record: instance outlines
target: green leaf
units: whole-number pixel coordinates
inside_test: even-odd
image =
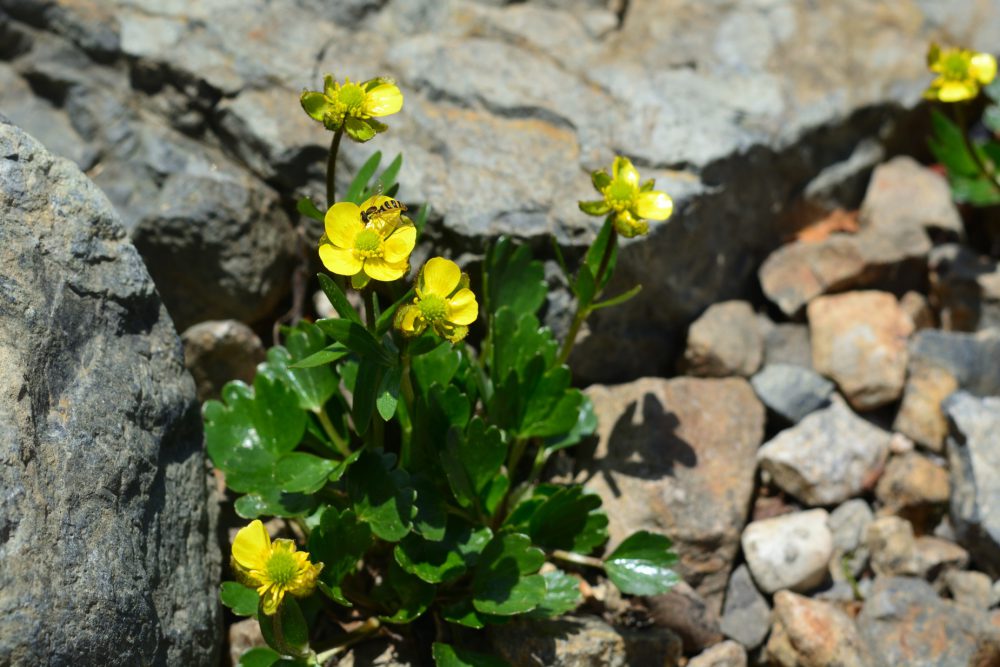
[[[286,493],[276,489],[270,489],[262,492],[248,494],[238,498],[234,504],[234,508],[238,516],[248,519],[253,519],[265,516],[292,517],[303,516],[312,511],[316,504],[315,499],[311,496],[298,493]]]
[[[416,493],[416,513],[414,519],[413,529],[427,540],[432,541],[441,541],[445,536],[448,517],[444,499],[432,480],[421,475],[410,478]]]
[[[928,143],[931,151],[940,162],[945,165],[950,175],[976,176],[979,172],[978,166],[969,151],[961,128],[936,109],[931,112],[932,136]]]
[[[322,93],[315,91],[304,91],[300,97],[300,103],[304,111],[313,119],[322,122],[325,114],[332,106],[328,100]]]
[[[367,431],[374,411],[377,392],[381,380],[382,368],[370,359],[363,359],[360,364],[352,398],[352,416],[357,434],[363,436]]]
[[[323,222],[325,218],[325,214],[316,206],[308,196],[304,196],[297,201],[296,208],[299,213],[307,217],[320,222]]]
[[[991,104],[985,108],[982,118],[982,122],[989,130],[995,134],[1000,134],[1000,105],[996,104]],[[1000,77],[998,79],[994,81],[1000,81]]]
[[[410,302],[416,290],[412,286],[403,296],[381,313],[377,319],[375,327],[376,335],[382,336],[392,327],[395,314],[400,306]]]
[[[586,214],[596,216],[606,215],[611,209],[605,200],[594,200],[592,201],[579,201],[578,204],[580,210]]]
[[[243,653],[238,662],[238,667],[271,667],[281,660],[281,655],[270,648],[266,647],[254,647]]]
[[[468,523],[452,515],[448,521],[448,526],[442,541],[432,542],[412,533],[395,546],[394,555],[397,563],[406,571],[429,583],[439,583],[453,581],[474,565],[480,553],[492,537],[492,531],[485,526],[476,530]]]
[[[470,422],[467,431],[464,435],[457,429],[452,430],[441,453],[441,463],[452,490],[461,506],[485,508],[487,495],[503,464],[506,459],[508,448],[499,429],[492,427],[487,428],[484,421],[477,417]]]
[[[417,215],[414,219],[414,224],[419,235],[421,235],[426,224],[431,208],[429,204],[423,203],[418,211]]]
[[[1000,77],[996,77],[987,85],[983,87],[983,91],[989,98],[995,102],[1000,102]]]
[[[275,614],[269,616],[264,613],[262,608],[258,610],[258,619],[261,632],[267,644],[280,654],[300,658],[307,657],[309,648],[309,629],[298,603],[292,596],[286,595]]]
[[[259,601],[259,596],[256,590],[247,587],[237,582],[229,581],[221,583],[219,596],[222,603],[233,611],[233,613],[239,616],[254,616],[257,612]]]
[[[335,281],[325,274],[321,273],[316,275],[322,289],[338,314],[342,319],[354,322],[359,325],[364,326],[359,314],[350,303],[344,293],[336,283]]]
[[[377,410],[384,421],[389,421],[395,413],[398,402],[402,369],[397,366],[388,369],[382,374],[382,378],[376,393],[376,404]]]
[[[305,452],[292,452],[280,458],[275,466],[275,476],[280,490],[289,493],[314,493],[324,486],[329,476],[337,467],[337,462]]]
[[[346,476],[348,493],[358,518],[370,525],[373,532],[380,538],[393,542],[399,541],[409,533],[412,524],[413,506],[416,493],[410,484],[408,475],[405,471],[393,468],[395,458],[392,454],[372,452],[365,450],[350,468]]]
[[[527,613],[528,618],[556,617],[570,612],[576,609],[582,601],[582,595],[580,589],[580,580],[560,570],[553,570],[542,575],[546,582],[546,594],[544,600],[533,610]]]
[[[579,307],[585,307],[590,304],[594,296],[596,289],[596,285],[593,273],[588,266],[585,264],[579,267],[576,279],[573,285],[573,291],[577,299]]]
[[[545,579],[541,575],[535,574],[544,562],[544,552],[531,545],[531,540],[525,535],[517,533],[509,533],[494,536],[481,554],[474,573],[472,585],[474,608],[483,613],[507,616],[523,613],[535,608],[544,599],[546,591]]]
[[[346,356],[350,351],[343,345],[339,343],[334,343],[329,346],[310,355],[288,366],[292,369],[307,369],[330,364]]]
[[[610,251],[611,255],[607,264],[601,281],[596,286],[596,291],[602,290],[607,284],[614,272],[618,251],[617,238],[613,233],[613,216],[608,216],[605,220],[594,241],[589,248],[585,256],[584,264],[588,267],[592,275],[596,278],[605,252],[609,243],[614,244]]]
[[[396,180],[398,174],[401,168],[403,160],[402,154],[398,154],[389,165],[380,175],[377,182],[377,187],[367,193],[369,196],[375,194],[375,191],[380,187],[382,193],[387,193],[393,186],[397,185]]]
[[[460,367],[462,359],[462,353],[449,343],[442,342],[430,351],[418,356],[414,356],[411,361],[411,367],[416,385],[421,392],[427,392],[433,384],[438,384],[443,387],[449,385]]]
[[[489,252],[485,266],[486,275],[487,305],[490,312],[495,312],[504,307],[508,307],[517,313],[535,313],[544,302],[548,291],[544,276],[544,268],[542,263],[532,259],[530,249],[526,246],[514,246],[509,238],[502,237]]]
[[[407,572],[393,562],[389,567],[383,582],[372,591],[373,597],[378,601],[388,607],[397,609],[393,614],[380,616],[381,620],[391,623],[404,624],[409,623],[418,618],[425,612],[434,600],[436,587]]]
[[[642,284],[637,284],[632,288],[623,293],[600,302],[591,305],[591,310],[597,310],[622,304],[632,299],[642,290]]]
[[[441,606],[441,616],[445,621],[471,628],[477,629],[481,629],[485,627],[486,623],[484,616],[479,614],[472,605],[472,600],[467,598],[448,605]]]
[[[608,539],[607,527],[608,521],[606,514],[599,510],[601,506],[601,498],[597,495],[586,491],[581,485],[560,488],[533,511],[528,530],[534,544],[549,550],[560,549],[584,554],[588,554]]]
[[[974,177],[966,177],[958,175],[949,175],[949,181],[952,191],[952,195],[957,202],[971,204],[975,206],[990,206],[1000,203],[1000,192],[990,183],[989,179],[982,175],[978,175]]]
[[[260,373],[255,377],[253,389],[240,382],[230,382],[222,390],[222,401],[207,401],[204,407],[206,449],[215,466],[227,474],[227,484],[237,492],[257,491],[252,481],[256,479],[269,480],[272,468],[280,456],[294,449],[302,439],[305,429],[307,416],[294,392],[276,379]],[[247,483],[240,483],[241,477]]]
[[[344,201],[349,201],[359,205],[364,201],[363,195],[368,183],[378,167],[381,157],[381,151],[376,151],[361,167],[350,184],[347,192],[344,197]]]
[[[545,442],[546,458],[556,451],[578,444],[582,439],[591,435],[595,432],[598,424],[592,401],[584,394],[578,410],[577,421],[569,431],[559,436],[550,438]]]
[[[432,644],[432,652],[436,667],[510,667],[509,663],[499,658],[438,642]]]
[[[307,322],[302,322],[286,334],[286,347],[272,347],[267,354],[267,362],[259,368],[258,373],[278,380],[293,390],[298,398],[300,408],[318,413],[338,389],[339,379],[332,368],[328,366],[321,366],[306,368],[291,368],[296,361],[303,360],[324,349],[328,342],[320,327]]]
[[[363,359],[369,359],[383,366],[387,367],[395,364],[395,360],[365,327],[353,321],[344,319],[322,319],[316,323],[326,334],[343,344],[356,353]]]
[[[333,507],[327,507],[322,513],[319,524],[309,535],[309,552],[313,561],[325,563],[320,574],[320,580],[329,589],[326,593],[339,602],[345,603],[340,587],[344,577],[355,572],[357,564],[374,543],[371,527],[360,520],[351,508],[340,511]]]
[[[671,550],[672,542],[668,537],[645,531],[639,531],[625,540],[609,555],[605,558],[605,570],[612,582],[624,593],[636,595],[655,595],[666,592],[681,580],[670,567],[677,562],[677,555]]]

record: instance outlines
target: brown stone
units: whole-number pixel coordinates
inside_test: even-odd
[[[895,456],[890,459],[876,487],[876,496],[883,505],[884,510],[897,514],[911,522],[919,533],[929,532],[944,513],[949,499],[950,489],[949,473],[944,467],[917,453],[912,452],[899,456]]]
[[[913,330],[913,325],[892,294],[875,291],[858,291],[839,295],[819,297],[810,303],[807,309],[813,350],[813,363],[816,370],[834,380],[854,408],[861,410],[873,409],[894,401],[900,396],[904,383],[907,360],[907,339]]]
[[[878,518],[869,525],[866,531],[866,545],[870,552],[872,570],[878,575],[886,576],[905,575],[917,575],[920,569],[912,527],[908,521],[895,516],[886,516]]]
[[[894,423],[894,428],[933,451],[942,452],[944,440],[948,430],[947,422],[941,411],[941,403],[945,398],[958,389],[958,382],[954,375],[946,369],[935,366],[922,364],[912,369],[905,386],[903,398]]]
[[[682,639],[685,654],[694,654],[723,640],[718,614],[709,607],[701,596],[683,581],[667,593],[644,599],[651,617],[657,625],[670,629]]]
[[[799,667],[827,667],[834,664],[843,667],[867,667],[875,664],[865,643],[851,618],[837,607],[829,603],[804,597],[788,591],[780,591],[774,596],[775,628],[781,626],[781,631],[772,631],[772,642],[768,642],[768,654],[777,664]]]
[[[905,293],[900,300],[900,307],[910,318],[914,325],[914,330],[919,330],[936,327],[936,316],[927,298],[920,292],[911,290]]]
[[[255,374],[256,366],[265,359],[265,354],[262,342],[250,327],[236,320],[222,320],[202,322],[186,329],[181,337],[184,344],[185,364],[195,380],[199,400],[218,399],[225,383],[232,380],[241,380],[250,384]]]
[[[748,377],[754,374],[760,366],[763,357],[764,337],[751,305],[743,301],[728,301],[711,305],[690,327],[684,357],[683,364],[686,374],[703,377],[725,377],[734,375]]]
[[[953,569],[963,569],[968,565],[970,558],[968,551],[952,541],[929,535],[923,535],[915,539],[916,556],[919,566],[919,572],[922,577],[929,580],[933,580],[937,578],[943,573]]]
[[[746,650],[738,642],[731,640],[726,640],[704,651],[690,660],[687,667],[747,667],[748,661]]]
[[[755,454],[763,436],[764,409],[745,380],[680,378],[669,380],[646,378],[620,386],[594,386],[587,389],[599,420],[599,441],[592,460],[582,462],[581,478],[603,498],[610,520],[610,549],[635,530],[662,532],[673,540],[680,557],[677,570],[718,612],[751,500],[756,467]]]
[[[228,627],[228,642],[230,663],[232,667],[239,667],[240,658],[244,653],[252,648],[266,646],[266,643],[261,633],[259,624],[256,618],[251,617],[235,622]]]

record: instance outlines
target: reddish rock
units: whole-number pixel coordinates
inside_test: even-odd
[[[595,385],[587,389],[599,420],[599,441],[592,461],[583,461],[581,477],[590,489],[602,495],[610,520],[610,549],[635,530],[649,530],[670,535],[681,558],[676,569],[718,613],[754,488],[755,454],[763,436],[764,409],[745,380],[680,378],[671,380],[645,378],[624,385],[608,386]]]
[[[947,507],[950,491],[949,473],[944,467],[917,453],[912,452],[899,456],[895,456],[890,459],[876,487],[876,496],[882,504],[884,511],[895,513],[911,522],[919,533],[929,532],[938,521]]]
[[[828,667],[832,665],[843,667],[868,667],[876,664],[852,619],[844,612],[830,603],[812,599],[787,591],[779,591],[774,598],[775,629],[767,646],[768,657],[776,664],[791,667]]]
[[[913,324],[900,307],[895,297],[889,293],[873,291],[861,291],[817,298],[809,304],[808,313],[815,370],[834,380],[854,408],[864,410],[876,408],[898,399],[903,389],[907,362],[907,339],[913,331]]]

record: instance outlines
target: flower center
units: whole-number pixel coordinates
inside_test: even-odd
[[[420,299],[418,305],[422,316],[428,321],[433,323],[443,320],[446,314],[446,305],[445,301],[442,297],[432,294],[428,294]]]
[[[383,255],[382,244],[382,240],[378,233],[373,229],[368,228],[359,232],[355,238],[354,245],[354,252],[357,257],[364,258],[380,257]]]
[[[349,114],[355,115],[363,109],[364,103],[366,98],[366,94],[360,85],[353,83],[347,83],[338,90],[338,100],[346,109]]]
[[[297,565],[294,557],[291,553],[284,551],[275,551],[268,560],[265,567],[266,572],[271,582],[280,585],[286,585],[292,582],[295,577],[297,570]]]
[[[943,73],[946,78],[954,80],[965,80],[968,76],[969,58],[959,52],[944,55],[943,62]]]
[[[607,203],[616,210],[621,211],[630,207],[634,200],[636,192],[634,186],[623,180],[615,180],[610,183],[604,192]]]

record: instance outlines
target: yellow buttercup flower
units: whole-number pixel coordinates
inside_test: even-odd
[[[355,141],[364,142],[387,129],[386,125],[373,119],[396,113],[402,109],[403,95],[397,86],[389,79],[380,77],[360,83],[352,82],[348,77],[342,85],[328,75],[324,79],[324,91],[303,91],[300,97],[301,106],[311,118],[323,123],[328,130],[335,131],[342,129]]]
[[[603,196],[602,200],[579,203],[580,209],[587,214],[599,216],[614,212],[613,224],[616,231],[623,236],[629,238],[647,233],[649,228],[647,219],[660,221],[665,220],[672,214],[673,202],[666,193],[653,190],[654,182],[650,180],[640,185],[639,173],[628,159],[618,155],[613,162],[611,176],[604,170],[592,172],[592,179],[595,187]]]
[[[360,207],[352,202],[338,202],[327,211],[325,218],[325,236],[320,240],[319,255],[324,265],[333,273],[348,276],[359,276],[354,282],[357,287],[369,278],[381,281],[395,281],[409,272],[409,256],[416,244],[416,229],[410,220],[401,214],[403,207],[395,200],[383,195],[376,195],[365,201]]]
[[[990,84],[997,75],[997,61],[993,55],[960,48],[941,49],[937,44],[932,43],[928,49],[927,62],[929,69],[938,75],[923,94],[926,98],[948,103],[965,101],[977,97],[981,87]]]
[[[468,287],[469,279],[453,261],[440,257],[431,258],[422,268],[416,283],[416,296],[412,305],[403,306],[397,311],[394,321],[394,326],[407,336],[417,336],[430,327],[438,335],[454,343],[463,339],[468,334],[468,326],[478,318],[478,305],[475,295]]]
[[[245,585],[256,588],[261,600],[264,613],[271,616],[277,611],[286,592],[298,598],[310,595],[315,589],[317,578],[324,564],[311,564],[308,552],[297,551],[294,543],[287,539],[276,539],[273,543],[260,520],[255,520],[238,532],[232,546],[231,564],[237,578]]]

